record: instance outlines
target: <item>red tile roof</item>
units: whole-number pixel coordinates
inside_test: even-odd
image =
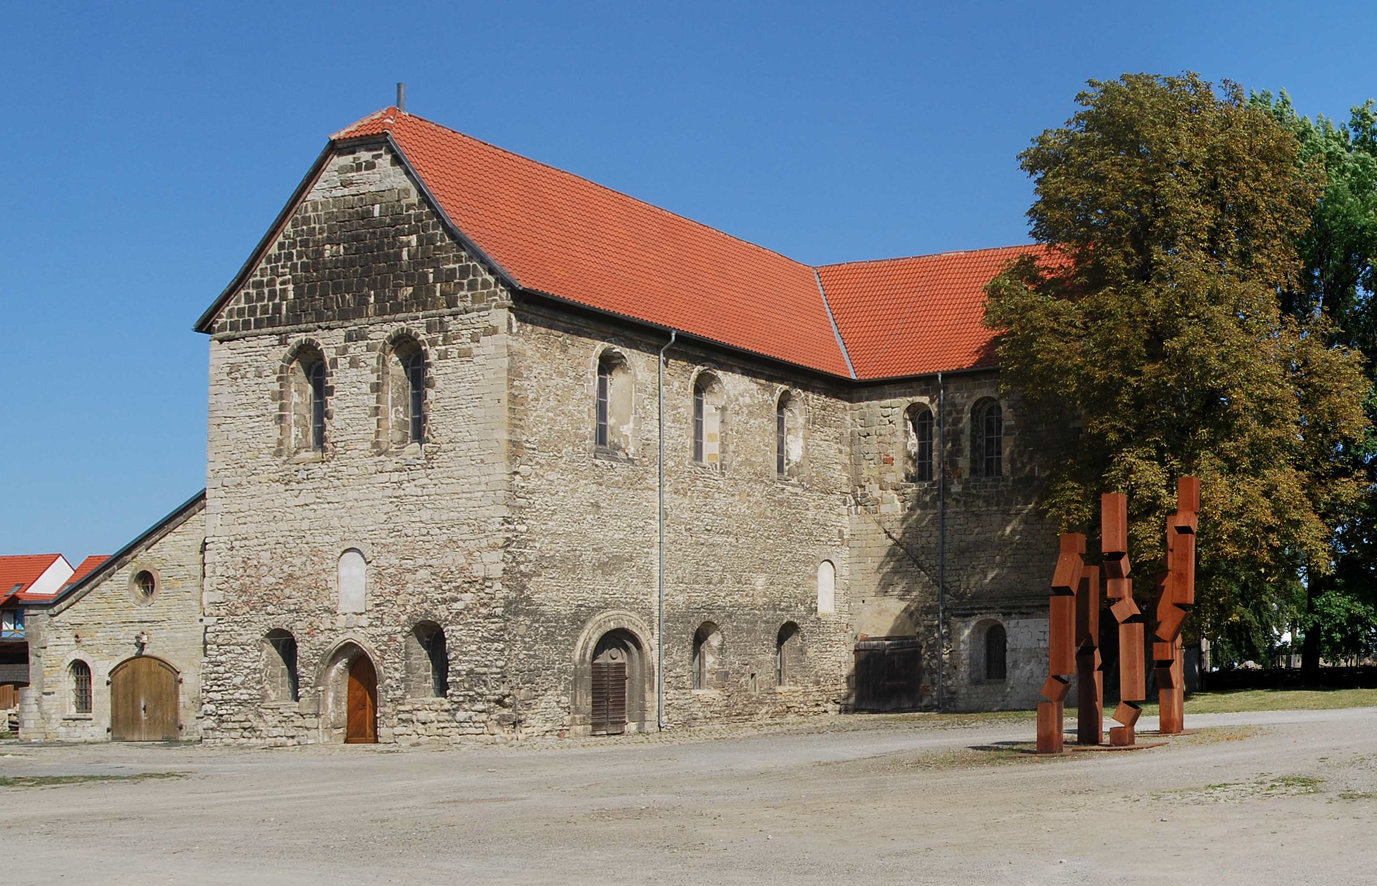
[[[39,554],[37,555],[16,555],[0,556],[0,598],[8,597],[12,592],[21,594],[49,568],[53,563],[61,558],[61,554]]]
[[[66,587],[72,585],[80,581],[109,559],[109,555],[91,555],[82,560],[76,568],[73,574],[66,583]]]
[[[995,365],[992,332],[983,326],[985,286],[1007,263],[1027,253],[1043,258],[1049,249],[1041,245],[998,248],[824,266],[817,269],[858,378],[875,379]]]
[[[1025,252],[1042,253],[1043,247],[1027,246],[812,267],[555,168],[527,159],[391,107],[368,116],[331,137],[337,141],[389,134],[454,225],[504,270],[516,285],[834,375],[853,377],[873,379],[988,366],[993,363],[992,334],[981,326],[985,285],[1006,262]]]

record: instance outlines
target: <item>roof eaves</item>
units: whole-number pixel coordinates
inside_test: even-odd
[[[815,266],[813,273],[827,316],[841,353],[845,362],[851,379],[856,381],[857,375],[846,345],[832,311],[818,270]]]
[[[51,606],[62,602],[124,564],[127,557],[152,537],[172,526],[204,504],[207,490],[202,489],[117,551],[89,573],[77,582],[65,586],[54,596],[28,602],[32,606]]]
[[[992,363],[974,366],[962,367],[947,369],[934,369],[921,372],[887,376],[867,377],[861,377],[856,380],[861,385],[877,385],[940,376],[964,375],[995,371],[999,369],[998,364]]]

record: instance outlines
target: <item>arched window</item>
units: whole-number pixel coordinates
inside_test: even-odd
[[[338,568],[338,604],[340,613],[364,613],[367,607],[367,563],[362,551],[352,548],[343,552],[339,559]]]
[[[817,571],[817,609],[820,614],[829,614],[835,612],[835,565],[829,560],[823,560],[820,564]]]
[[[595,414],[595,444],[597,448],[628,455],[632,453],[632,377],[628,366],[620,355],[609,351],[601,356],[598,363]]]
[[[784,624],[778,632],[776,650],[776,684],[781,687],[794,686],[801,675],[803,654],[802,640],[799,626],[791,621]]]
[[[723,400],[721,383],[710,373],[704,372],[699,374],[694,384],[692,457],[695,463],[719,468],[721,463],[722,410]]]
[[[427,363],[424,350],[416,340],[404,335],[392,343],[384,365],[383,394],[383,410],[385,418],[385,440],[388,447],[397,450],[424,443],[426,427],[425,414],[425,394]]]
[[[416,624],[407,640],[406,670],[409,696],[416,698],[432,697],[441,698],[447,697],[449,685],[449,660],[444,630],[433,621],[421,621]]]
[[[692,656],[692,688],[696,690],[718,688],[722,682],[720,678],[720,659],[722,643],[722,636],[719,628],[713,622],[705,622],[696,631],[693,639]]]
[[[924,405],[916,403],[909,407],[906,414],[906,450],[907,454],[906,479],[912,482],[927,482],[934,479],[934,420],[932,412]]]
[[[795,478],[799,476],[803,455],[803,443],[801,410],[797,399],[788,392],[783,392],[776,403],[776,465],[777,475],[782,478]]]
[[[288,369],[288,384],[286,408],[289,453],[320,452],[324,450],[327,406],[326,365],[321,351],[311,345],[305,345],[298,350]]]
[[[78,714],[90,714],[92,710],[92,689],[91,670],[88,662],[77,660],[71,663],[69,669],[72,693],[72,712]]]
[[[978,402],[972,410],[971,431],[971,475],[978,478],[997,478],[1002,476],[1003,431],[1002,412],[1000,405],[991,398]]]
[[[989,626],[985,631],[984,644],[984,679],[992,681],[1004,681],[1007,677],[1007,666],[1006,662],[1007,646],[1007,637],[1005,629],[1002,625],[996,623]]]
[[[282,629],[274,629],[265,635],[262,644],[263,672],[263,700],[268,703],[286,703],[298,701],[299,689],[297,664],[298,654],[296,641],[291,633]]]

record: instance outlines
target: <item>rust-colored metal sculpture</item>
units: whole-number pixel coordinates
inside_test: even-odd
[[[1060,536],[1060,550],[1051,586],[1049,625],[1049,675],[1042,688],[1042,694],[1046,700],[1039,702],[1037,709],[1037,753],[1042,754],[1062,753],[1064,740],[1063,731],[1064,702],[1069,690],[1070,675],[1076,672],[1076,598],[1084,577],[1084,557],[1086,542],[1084,534],[1067,533]]]
[[[1127,496],[1122,493],[1102,494],[1101,544],[1107,596],[1111,605],[1111,612],[1118,624],[1120,685],[1119,702],[1113,717],[1119,725],[1110,728],[1110,745],[1120,747],[1136,744],[1136,723],[1141,714],[1141,703],[1146,697],[1144,665],[1144,621],[1133,595],[1127,535]]]
[[[1085,538],[1082,534],[1063,533],[1049,601],[1049,673],[1037,711],[1037,753],[1046,754],[1063,752],[1063,717],[1070,676],[1074,671],[1078,682],[1078,743],[1097,746],[1102,741],[1103,695],[1102,657],[1098,646],[1101,585],[1119,630],[1119,702],[1112,718],[1119,724],[1110,728],[1110,745],[1118,747],[1134,746],[1142,702],[1146,699],[1145,648],[1145,619],[1134,599],[1128,552],[1127,497],[1121,492],[1101,496],[1101,567],[1088,566],[1084,561]],[[1160,584],[1152,653],[1159,692],[1161,733],[1174,734],[1183,731],[1184,689],[1181,626],[1194,601],[1195,534],[1198,522],[1200,482],[1196,477],[1179,479],[1177,512],[1167,520],[1166,572]]]
[[[1177,512],[1167,520],[1166,573],[1161,583],[1156,614],[1155,636],[1153,646],[1154,671],[1159,694],[1159,731],[1163,734],[1180,734],[1184,729],[1184,651],[1181,639],[1181,629],[1187,614],[1194,604],[1195,535],[1198,525],[1200,486],[1198,478],[1185,477],[1178,479]]]
[[[1076,596],[1076,653],[1078,698],[1077,743],[1081,745],[1100,745],[1103,737],[1103,687],[1102,658],[1099,649],[1099,621],[1102,598],[1100,579],[1101,567],[1085,566]]]

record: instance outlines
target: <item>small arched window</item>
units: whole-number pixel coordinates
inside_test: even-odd
[[[722,447],[722,385],[711,373],[704,372],[699,374],[694,383],[692,456],[694,463],[720,468]]]
[[[386,359],[383,389],[386,444],[396,451],[424,443],[426,430],[425,397],[427,362],[424,350],[416,340],[407,335],[397,339],[392,345]]]
[[[984,679],[991,681],[1004,681],[1007,677],[1007,635],[1005,629],[1001,624],[996,623],[989,626],[985,631],[984,644]]]
[[[906,450],[907,454],[906,477],[910,482],[928,482],[934,478],[934,420],[932,412],[925,405],[914,403],[906,412]]]
[[[608,351],[600,357],[597,368],[597,381],[595,409],[595,444],[597,448],[628,455],[632,453],[632,380],[629,368],[621,355]]]
[[[817,571],[817,609],[820,614],[830,614],[835,612],[835,567],[831,560],[823,560],[820,564]]]
[[[339,559],[338,568],[338,604],[340,613],[364,613],[367,607],[367,563],[362,551],[352,548],[343,552]]]
[[[421,621],[416,624],[407,640],[406,670],[409,696],[419,698],[429,697],[442,698],[447,697],[449,686],[449,660],[444,630],[433,621]]]
[[[720,629],[713,622],[705,622],[696,631],[693,639],[692,656],[692,688],[696,690],[718,688],[722,683],[720,669],[722,638]]]
[[[972,410],[971,431],[971,475],[978,478],[997,478],[1002,476],[1003,432],[1002,409],[996,400],[988,399],[978,402]]]
[[[323,451],[325,446],[327,403],[326,364],[320,351],[313,346],[304,346],[299,349],[288,370],[288,394],[286,402],[289,449],[292,454]]]
[[[801,633],[798,625],[791,621],[784,624],[777,633],[776,656],[776,685],[782,687],[794,686],[801,675],[803,655],[803,650]]]
[[[72,712],[78,714],[90,714],[92,710],[92,676],[89,664],[81,659],[72,662],[69,668],[72,696]]]
[[[298,666],[298,653],[296,641],[291,633],[282,629],[274,629],[265,635],[262,643],[263,673],[263,698],[266,703],[288,703],[297,701],[299,697]]]
[[[778,477],[792,479],[799,477],[803,456],[803,441],[801,411],[797,398],[785,391],[776,402],[776,469]]]

